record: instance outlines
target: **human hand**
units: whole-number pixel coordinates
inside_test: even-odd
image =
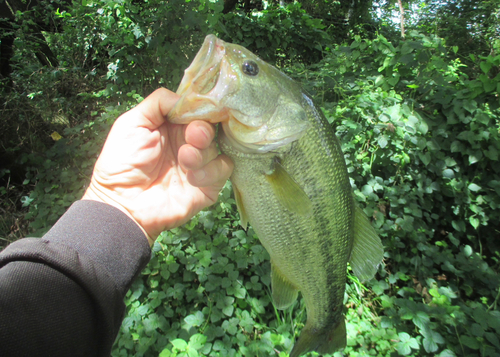
[[[121,210],[135,221],[147,235],[150,246],[162,231],[174,228],[186,222],[202,209],[217,202],[219,192],[231,174],[233,167],[231,160],[226,155],[219,155],[214,141],[215,129],[211,124],[203,121],[195,121],[187,125],[171,124],[165,118],[179,98],[176,94],[164,88],[155,91],[137,106],[119,117],[114,124],[110,132],[95,166],[90,185],[82,199],[96,200],[109,204]]]

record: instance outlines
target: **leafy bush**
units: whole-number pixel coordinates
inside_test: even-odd
[[[321,59],[324,51],[329,44],[329,37],[324,30],[325,26],[320,19],[314,18],[302,9],[299,2],[289,4],[285,7],[270,4],[261,11],[254,10],[250,13],[242,12],[232,12],[223,16],[214,24],[214,28],[220,35],[222,39],[232,43],[237,43],[247,48],[265,60],[280,65],[294,61],[305,63],[314,63]]]

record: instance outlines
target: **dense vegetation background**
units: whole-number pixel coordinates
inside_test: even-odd
[[[175,0],[166,1],[102,0],[77,2],[4,0],[0,4],[1,78],[0,138],[2,146],[0,172],[0,247],[25,235],[42,235],[84,191],[100,148],[114,119],[161,85],[174,90],[206,34],[213,33],[228,41],[242,44],[301,82],[311,92],[336,130],[343,146],[355,195],[381,236],[385,247],[385,260],[376,277],[364,285],[350,275],[345,296],[348,338],[347,353],[351,356],[500,356],[500,163],[500,4],[499,0],[405,1],[355,1]],[[202,212],[185,226],[162,234],[153,247],[152,261],[126,296],[127,313],[112,356],[286,356],[305,321],[305,309],[301,301],[288,311],[276,311],[270,299],[269,257],[252,230],[241,230],[229,182],[215,207]]]

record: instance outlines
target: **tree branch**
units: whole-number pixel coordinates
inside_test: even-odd
[[[404,9],[402,4],[402,0],[398,0],[398,3],[400,12],[400,16],[401,32],[401,36],[404,40],[405,36],[404,21]]]

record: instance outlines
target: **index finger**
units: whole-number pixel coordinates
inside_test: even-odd
[[[165,88],[159,88],[152,93],[134,108],[130,111],[139,111],[142,115],[140,116],[143,120],[138,124],[152,130],[159,128],[166,120],[166,117],[180,97],[175,93]]]

